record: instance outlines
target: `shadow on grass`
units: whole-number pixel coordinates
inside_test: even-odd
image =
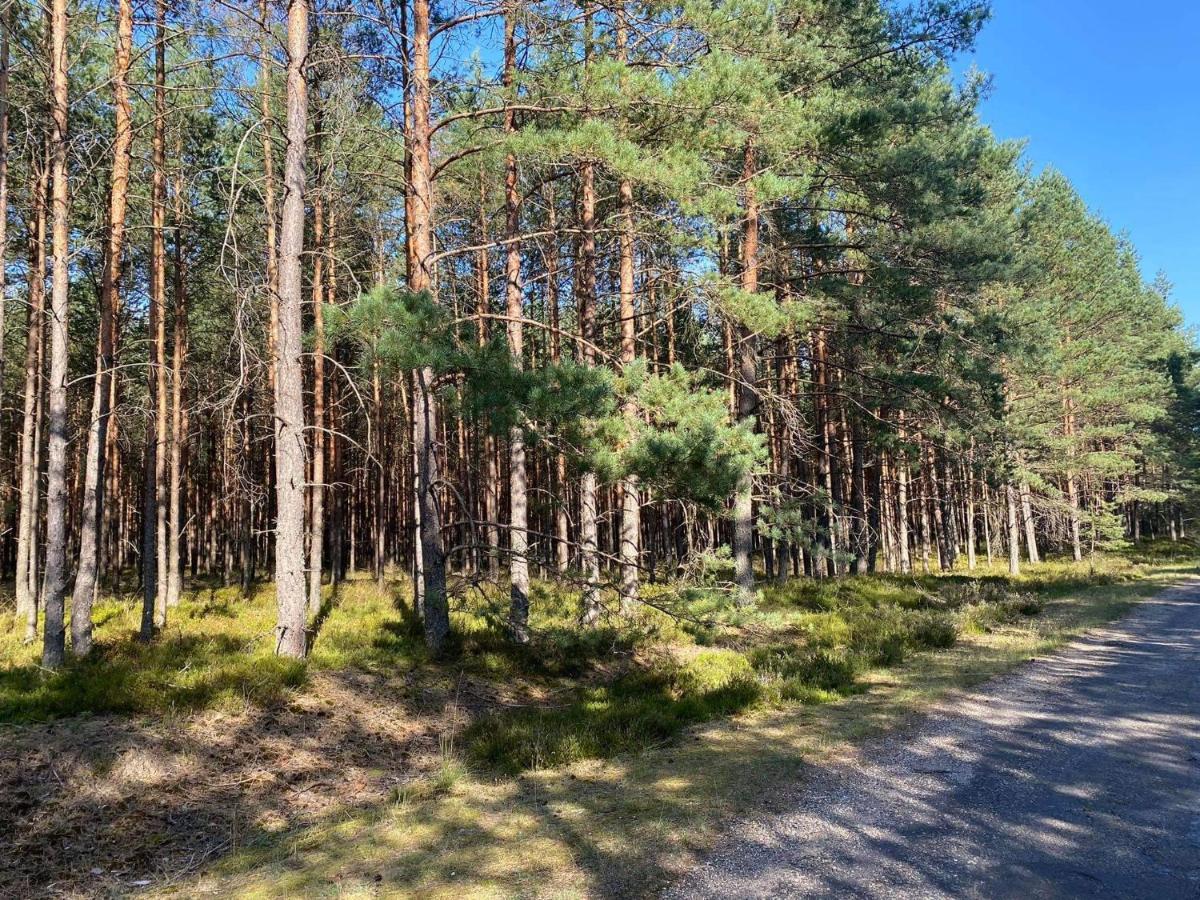
[[[763,691],[757,681],[742,674],[702,690],[681,690],[673,673],[660,671],[630,673],[609,684],[583,690],[582,696],[559,708],[529,708],[485,717],[469,727],[462,737],[471,761],[493,772],[512,775],[531,769],[557,766],[583,759],[604,759],[668,741],[688,727],[745,710],[759,701]]]

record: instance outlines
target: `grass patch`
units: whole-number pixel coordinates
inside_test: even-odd
[[[274,613],[267,598],[254,598],[235,605],[217,593],[194,596],[172,611],[172,626],[154,642],[142,645],[136,638],[140,610],[132,604],[106,600],[96,606],[96,650],[85,659],[74,660],[53,674],[40,667],[40,643],[22,645],[23,626],[7,614],[0,617],[0,721],[29,722],[85,713],[172,713],[203,708],[273,703],[305,682],[306,665],[274,656],[270,635]]]
[[[720,647],[720,651],[702,651],[682,665],[672,653],[654,655],[614,681],[574,691],[557,707],[501,710],[474,723],[462,738],[469,760],[486,771],[508,775],[590,759],[606,759],[663,743],[693,725],[753,709],[829,703],[865,690],[871,672],[899,667],[914,654],[953,649],[962,634],[987,634],[1021,625],[1043,613],[1048,600],[1084,586],[1101,587],[1135,580],[1148,572],[1148,563],[1107,556],[1086,568],[1074,563],[1047,563],[1017,580],[991,569],[970,574],[859,577],[830,580],[801,580],[767,588],[758,609],[733,609],[694,587],[677,608],[690,626],[643,620],[641,634],[675,646]],[[622,635],[601,631],[596,637],[616,648]]]
[[[306,662],[283,660],[274,655],[275,593],[267,584],[245,597],[237,587],[204,587],[190,591],[168,614],[168,627],[149,644],[139,642],[140,601],[103,600],[95,606],[95,650],[87,659],[69,661],[59,672],[49,672],[40,666],[41,643],[23,644],[24,625],[0,606],[0,722],[35,722],[82,714],[177,714],[209,709],[235,709],[279,703],[304,684],[310,671],[356,670],[388,675],[411,671],[442,680],[466,673],[501,682],[515,680],[551,683],[576,682],[602,661],[628,654],[657,635],[653,623],[633,622],[582,630],[575,626],[576,600],[567,592],[546,584],[535,585],[532,595],[536,640],[528,645],[513,645],[501,619],[486,601],[453,613],[454,636],[445,659],[434,665],[426,652],[419,622],[412,615],[408,588],[379,589],[370,579],[342,583],[336,594],[327,586],[326,608]]]
[[[576,699],[560,708],[523,709],[485,717],[468,728],[463,738],[471,760],[491,770],[512,775],[525,770],[559,766],[584,758],[607,758],[671,739],[687,727],[747,709],[758,701],[762,690],[744,656],[728,651],[706,650],[684,665],[670,663],[624,675],[607,684],[585,689]]]
[[[853,655],[833,650],[806,650],[790,645],[776,645],[756,649],[751,655],[754,670],[770,689],[769,695],[778,702],[825,703],[852,693],[858,688],[857,679],[862,662]]]

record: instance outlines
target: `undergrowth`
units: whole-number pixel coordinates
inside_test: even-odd
[[[827,580],[800,580],[763,589],[760,603],[752,610],[737,610],[715,592],[689,588],[673,611],[680,617],[668,626],[659,621],[660,639],[668,631],[670,652],[649,655],[632,670],[606,685],[579,690],[569,702],[555,707],[501,711],[474,723],[463,736],[468,755],[475,764],[502,774],[562,765],[584,758],[607,758],[667,741],[689,726],[756,707],[827,703],[864,690],[868,672],[900,666],[914,653],[944,651],[954,646],[960,636],[1026,627],[1045,610],[1047,603],[1083,587],[1133,581],[1145,574],[1147,564],[1169,558],[1187,559],[1188,553],[1168,548],[1074,563],[1056,561],[1029,568],[1026,575],[1015,579],[996,569],[932,575],[885,575]],[[670,591],[654,598],[669,607]],[[688,646],[709,648],[687,655]]]
[[[124,713],[163,714],[284,702],[316,670],[359,670],[387,678],[407,672],[420,680],[469,677],[504,685],[539,685],[550,699],[535,705],[484,712],[459,737],[459,755],[484,771],[507,774],[565,764],[582,758],[606,758],[671,740],[689,726],[755,708],[830,702],[865,689],[869,672],[901,666],[912,654],[951,649],[962,635],[1032,627],[1047,605],[1081,587],[1133,580],[1175,549],[1143,549],[1082,563],[1048,562],[1015,580],[996,569],[933,575],[877,575],[765,586],[754,609],[735,609],[720,586],[644,585],[645,605],[628,618],[612,617],[599,627],[584,629],[577,625],[577,593],[549,584],[536,584],[533,599],[535,641],[514,647],[497,612],[502,592],[465,605],[454,612],[454,637],[446,657],[435,662],[427,656],[405,589],[382,590],[369,581],[350,581],[330,596],[307,663],[278,659],[273,652],[274,595],[266,586],[245,597],[233,588],[204,588],[188,595],[169,615],[169,627],[149,645],[137,641],[138,603],[109,599],[96,606],[97,651],[53,674],[39,668],[36,647],[21,644],[22,630],[10,615],[0,615],[0,721],[37,721],[79,714]]]

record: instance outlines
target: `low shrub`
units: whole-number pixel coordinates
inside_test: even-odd
[[[971,604],[960,610],[960,618],[964,628],[975,633],[985,633],[1016,624],[1026,619],[1039,615],[1044,610],[1044,601],[1031,592],[1011,593],[1005,598],[996,602]]]
[[[860,663],[854,656],[843,651],[813,650],[794,645],[774,645],[757,649],[751,652],[750,663],[768,689],[782,700],[804,702],[822,702],[854,691]]]
[[[911,640],[916,646],[926,649],[948,649],[956,644],[958,636],[958,627],[952,617],[946,614],[932,611],[927,611],[914,614],[911,626]]]
[[[470,759],[492,771],[512,775],[526,770],[564,765],[584,758],[609,758],[673,738],[686,727],[745,710],[758,702],[763,692],[744,658],[731,651],[707,650],[685,664],[664,663],[654,669],[630,673],[607,685],[582,691],[576,700],[561,708],[534,708],[510,711],[486,716],[468,728],[463,739]]]

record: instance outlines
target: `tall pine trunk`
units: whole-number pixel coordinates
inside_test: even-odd
[[[143,607],[141,638],[146,641],[166,624],[167,532],[166,483],[168,406],[166,369],[165,288],[166,269],[165,237],[166,176],[165,171],[165,0],[155,0],[154,103],[152,145],[150,299],[149,329],[151,342],[148,387],[152,412],[152,426],[146,430],[143,544]]]
[[[1009,559],[1009,573],[1014,576],[1020,574],[1020,539],[1018,522],[1017,497],[1017,490],[1010,481],[1005,486],[1006,509],[1007,515],[1007,528]]]
[[[618,188],[619,274],[620,362],[623,368],[631,366],[636,360],[635,264],[635,226],[632,182],[627,178],[621,178]],[[619,592],[622,612],[629,612],[638,598],[641,542],[641,514],[638,478],[631,474],[624,477],[620,485],[621,510],[619,558],[620,564]],[[628,63],[628,33],[625,5],[621,2],[615,11],[617,61],[625,67]],[[622,410],[631,430],[635,428],[638,412],[636,404],[631,398]],[[621,74],[622,89],[626,88],[624,69]]]
[[[586,366],[595,365],[595,313],[596,267],[594,164],[586,160],[580,167],[580,219],[581,241],[576,302],[580,327],[582,363]],[[580,526],[579,530],[580,560],[584,578],[581,618],[584,624],[593,624],[600,616],[599,586],[597,477],[594,472],[586,471],[581,475],[580,490]]]
[[[1075,437],[1075,416],[1074,403],[1063,385],[1064,433],[1067,443],[1068,468],[1066,474],[1066,480],[1069,515],[1069,527],[1073,556],[1076,561],[1082,561],[1081,520],[1078,480],[1074,463],[1076,454]]]
[[[298,659],[306,655],[306,598],[304,542],[305,518],[305,457],[302,355],[302,259],[305,223],[305,160],[307,133],[307,90],[305,71],[309,39],[307,0],[289,0],[287,24],[287,142],[279,255],[279,303],[275,406],[276,466],[275,576],[277,596],[277,653]]]
[[[974,439],[972,442],[965,466],[966,478],[966,497],[965,514],[967,534],[966,539],[967,546],[968,570],[973,572],[977,565],[977,537],[976,514],[976,477],[974,463]]]
[[[174,216],[173,347],[171,394],[171,419],[168,503],[169,507],[168,530],[167,607],[178,606],[182,592],[182,576],[184,493],[188,418],[185,406],[185,368],[188,352],[187,274],[183,223],[186,206],[186,182],[181,168],[176,179]],[[180,146],[178,156],[183,158]]]
[[[562,348],[561,333],[559,283],[559,240],[557,226],[556,195],[552,187],[547,186],[545,193],[547,216],[548,244],[546,252],[547,302],[550,327],[550,358],[552,365],[560,365]],[[560,575],[566,573],[570,564],[571,552],[569,536],[567,465],[565,452],[557,450],[554,459],[556,497],[554,505],[555,568]]]
[[[15,592],[18,618],[26,621],[25,640],[29,642],[35,639],[38,613],[36,551],[38,518],[37,513],[40,421],[41,415],[42,362],[44,351],[47,206],[50,166],[48,133],[44,153],[32,180],[32,223],[29,230],[29,273],[23,416],[21,438],[20,483]]]
[[[326,479],[325,470],[326,442],[326,404],[324,299],[325,237],[324,200],[319,186],[313,204],[313,229],[314,249],[312,283],[313,331],[313,401],[311,455],[311,468],[312,474],[310,490],[311,520],[308,565],[308,611],[310,616],[316,616],[321,609],[323,588]],[[321,124],[321,118],[318,112],[316,130],[316,150],[319,155]]]
[[[1031,495],[1031,490],[1027,480],[1022,480],[1019,487],[1022,518],[1024,525],[1028,559],[1031,564],[1040,563],[1040,556],[1037,544],[1036,524],[1033,515]]]
[[[523,426],[518,422],[509,431],[509,550],[510,597],[509,630],[514,640],[521,644],[529,641],[528,494],[525,440]],[[519,370],[523,367],[523,290],[521,281],[520,206],[517,158],[511,150],[505,157],[505,268],[506,332],[512,364]],[[516,55],[515,32],[518,4],[512,0],[506,0],[504,34],[504,61],[503,84],[507,93],[503,127],[506,135],[512,137],[515,133],[515,117],[511,105],[515,79]]]
[[[45,616],[42,666],[54,670],[63,664],[65,653],[64,610],[67,575],[67,455],[68,431],[67,388],[69,357],[68,311],[69,267],[69,187],[67,181],[68,131],[67,20],[66,0],[53,0],[51,7],[52,135],[52,184],[53,256],[50,337],[50,371],[48,393],[47,508],[45,575]]]
[[[430,0],[414,0],[412,7],[411,119],[409,124],[410,174],[406,210],[407,226],[410,230],[408,286],[415,293],[434,293],[432,266],[434,220],[431,145]],[[416,387],[414,391],[414,436],[418,458],[417,494],[423,586],[422,606],[426,644],[435,655],[440,653],[449,634],[449,615],[446,591],[445,560],[441,536],[441,516],[437,496],[439,463],[438,459],[437,404],[432,367],[424,367],[416,373]]]
[[[580,242],[575,283],[577,316],[580,336],[580,358],[584,366],[595,365],[596,309],[596,221],[595,165],[591,159],[584,159],[579,166],[579,218]],[[595,472],[585,471],[580,479],[580,522],[579,529],[580,563],[584,580],[581,601],[581,620],[583,624],[594,624],[600,618],[599,581],[597,480]],[[584,14],[583,69],[585,107],[587,102],[593,33],[593,5],[591,0],[584,0],[582,6]]]
[[[755,582],[752,559],[754,527],[753,492],[753,474],[747,470],[739,480],[735,494],[733,514],[734,522],[733,549],[738,605],[749,605],[755,600]],[[758,291],[758,205],[752,180],[756,172],[755,153],[752,141],[748,140],[744,148],[742,182],[744,196],[741,250],[741,290],[749,295]],[[745,326],[739,326],[737,345],[737,418],[744,423],[752,421],[758,410],[757,369],[757,344],[755,335]]]
[[[494,436],[487,422],[482,424],[481,448],[483,459],[483,488],[482,493],[485,541],[486,569],[493,577],[498,574],[499,562],[499,534],[498,511],[499,477]],[[489,334],[490,298],[490,282],[486,196],[486,179],[482,166],[479,173],[479,249],[476,254],[476,274],[477,296],[476,301],[477,343],[480,348],[486,346]]]
[[[128,84],[132,47],[133,16],[131,0],[120,0],[113,82],[115,129],[108,215],[108,239],[105,251],[100,300],[100,318],[91,415],[88,432],[81,515],[79,560],[73,592],[71,624],[72,652],[77,656],[87,655],[92,648],[92,604],[96,594],[100,567],[101,527],[104,519],[106,458],[115,349],[115,331],[118,308],[132,141],[132,128]]]
[[[263,197],[265,226],[264,241],[266,249],[266,286],[268,307],[267,350],[267,368],[268,386],[273,398],[275,391],[275,366],[278,335],[278,297],[279,279],[276,222],[277,209],[273,146],[270,75],[271,61],[269,50],[271,36],[268,0],[260,0],[260,41],[259,54],[260,110],[263,122],[260,132],[263,161]]]
[[[816,553],[813,564],[813,577],[824,577],[836,574],[834,527],[834,503],[832,461],[832,425],[830,413],[830,399],[831,389],[826,361],[828,351],[825,328],[819,326],[812,334],[812,376],[814,395],[814,421],[818,439],[815,494],[817,507]]]

